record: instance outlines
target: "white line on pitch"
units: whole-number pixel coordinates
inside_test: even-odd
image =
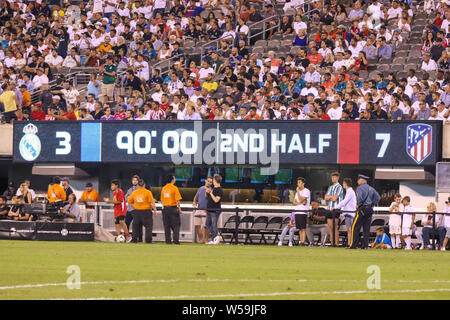
[[[367,280],[338,279],[331,280],[321,279],[184,279],[169,279],[167,280],[123,280],[103,281],[81,282],[80,285],[93,285],[116,284],[135,284],[158,283],[190,282],[287,282],[291,283],[300,282],[364,282]],[[66,286],[66,283],[44,283],[40,284],[29,284],[0,287],[0,290],[5,290],[29,288],[56,287],[54,286]],[[429,280],[431,281],[423,280],[381,280],[384,282],[414,283],[450,283],[450,280]]]
[[[309,292],[305,291],[297,292],[283,292],[261,293],[224,294],[212,295],[203,295],[191,296],[187,295],[173,296],[155,296],[133,297],[101,297],[78,299],[69,299],[72,300],[153,300],[176,299],[209,299],[251,297],[264,297],[285,296],[308,295],[338,295],[367,294],[376,294],[399,293],[415,293],[438,292],[450,292],[450,288],[446,288],[442,289],[416,289],[394,290],[371,290],[349,291],[313,291]],[[58,299],[51,299],[54,300],[66,300],[65,299]]]

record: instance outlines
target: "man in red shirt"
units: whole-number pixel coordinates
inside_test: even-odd
[[[56,119],[61,120],[77,120],[77,118],[74,112],[74,109],[72,104],[68,104],[67,106],[67,110],[65,113],[63,108],[58,109],[58,114],[56,115],[55,116]]]
[[[126,242],[130,242],[132,239],[129,233],[129,231],[125,222],[125,217],[127,213],[127,209],[124,192],[119,188],[119,180],[112,180],[111,185],[111,191],[113,191],[113,199],[111,200],[108,198],[104,198],[104,202],[109,203],[114,203],[114,211],[116,234],[117,236],[121,235],[121,226],[126,237]]]
[[[33,104],[32,109],[32,110],[31,114],[34,120],[45,120],[45,113],[41,108],[41,104],[39,103],[35,103],[37,104]]]

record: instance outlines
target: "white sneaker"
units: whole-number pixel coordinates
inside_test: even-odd
[[[283,244],[280,240],[278,243],[278,246],[282,246]]]
[[[220,244],[220,237],[218,236],[216,236],[213,241],[213,244]]]
[[[289,242],[288,246],[290,247],[294,247],[293,246],[292,242]]]
[[[410,247],[406,247],[405,250],[412,250],[412,248]]]
[[[127,236],[129,237],[126,237],[126,243],[130,243],[132,241],[132,237],[131,236]]]
[[[446,249],[447,248],[443,247],[439,250],[442,251],[446,251]]]

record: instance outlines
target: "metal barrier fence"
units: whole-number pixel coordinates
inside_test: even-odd
[[[301,212],[291,205],[279,206],[251,205],[222,205],[221,212],[218,222],[218,227],[221,228],[231,216],[236,216],[238,222],[245,216],[266,216],[269,218],[277,216],[288,217],[293,212]],[[87,209],[83,206],[81,212],[82,222],[95,222],[110,232],[115,232],[113,205],[104,203],[87,203],[93,209]],[[190,204],[180,204],[183,212],[181,219],[180,240],[191,242],[196,242],[196,235],[194,221],[194,213],[196,209]],[[153,218],[153,232],[156,236],[155,240],[164,241],[164,231],[161,211],[162,205],[156,204],[158,215]],[[390,212],[388,207],[374,207],[374,217],[372,222],[378,219],[384,220],[384,226],[388,224]],[[233,236],[235,245],[239,243],[240,230],[236,222],[235,234]],[[450,215],[450,213],[440,212],[433,213],[433,230],[435,230],[436,215]],[[418,215],[431,214],[428,212],[416,211],[416,222]],[[341,232],[346,232],[345,228],[338,230]],[[330,236],[330,240],[334,238],[334,232]],[[400,215],[403,213],[395,213]],[[333,222],[338,219],[333,219]]]

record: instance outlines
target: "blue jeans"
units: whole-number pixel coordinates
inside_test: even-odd
[[[280,242],[283,243],[284,239],[288,232],[289,232],[289,243],[292,243],[295,233],[296,232],[300,230],[294,227],[285,226],[283,230],[282,231],[280,238]]]
[[[207,212],[206,221],[206,226],[210,232],[210,235],[211,239],[215,239],[216,236],[217,238],[218,232],[218,228],[217,226],[219,217],[221,213],[221,211],[209,211]]]

